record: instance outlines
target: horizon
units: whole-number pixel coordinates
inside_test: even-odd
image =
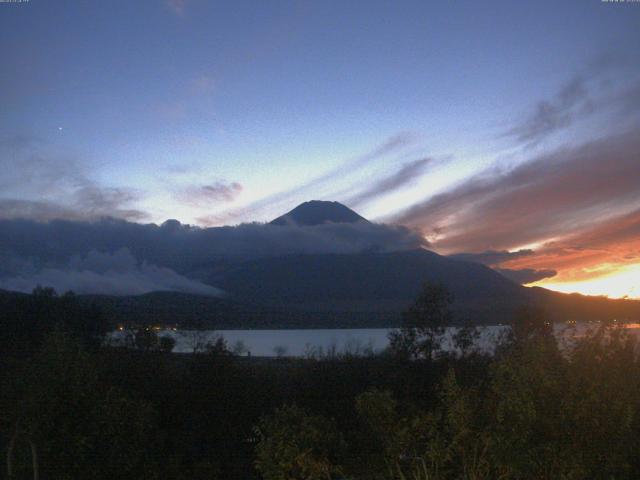
[[[632,46],[640,44],[640,7],[632,2],[461,2],[456,4],[405,2],[399,7],[372,1],[366,9],[336,2],[211,3],[197,0],[166,0],[104,4],[32,1],[0,4],[0,50],[7,73],[0,78],[0,100],[5,108],[0,121],[0,219],[91,221],[103,217],[160,225],[170,219],[203,227],[228,226],[254,221],[267,222],[310,199],[337,201],[373,222],[406,227],[422,237],[427,248],[443,255],[462,255],[496,269],[519,271],[536,280],[522,283],[562,292],[640,299],[640,184],[637,180],[640,146],[640,61]]]

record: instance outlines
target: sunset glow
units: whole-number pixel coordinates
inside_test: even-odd
[[[640,298],[640,264],[620,266],[614,271],[588,280],[571,282],[554,282],[553,278],[529,284],[529,286],[537,286],[565,293],[578,293],[586,295],[590,295],[607,296],[611,298]],[[608,266],[606,270],[611,270]]]

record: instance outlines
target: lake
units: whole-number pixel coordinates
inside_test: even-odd
[[[158,330],[158,336],[170,336],[176,340],[175,353],[191,353],[195,350],[203,349],[208,342],[214,342],[220,335],[224,338],[229,348],[239,354],[264,357],[275,357],[279,356],[302,357],[332,353],[342,353],[349,352],[355,354],[380,353],[389,345],[388,334],[394,329],[378,328],[370,329],[287,329],[265,330],[207,330],[203,331],[193,330]],[[500,336],[508,330],[508,326],[480,326],[480,335],[474,348],[486,352],[492,352]],[[557,336],[568,338],[581,335],[596,324],[579,324],[572,327],[559,323],[555,328]],[[448,327],[445,331],[442,344],[445,351],[454,351],[452,337],[457,331],[457,327]],[[111,334],[110,339],[116,344],[124,337],[123,332],[116,331]],[[634,334],[640,334],[640,324],[635,323],[626,325]]]

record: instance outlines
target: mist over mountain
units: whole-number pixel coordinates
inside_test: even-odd
[[[39,284],[46,284],[61,290],[72,289],[83,293],[134,294],[158,290],[171,290],[215,294],[210,285],[196,283],[197,279],[222,265],[260,258],[297,254],[317,254],[403,251],[422,247],[426,244],[419,234],[404,227],[371,223],[345,207],[334,202],[308,202],[293,211],[292,217],[303,224],[298,225],[288,220],[283,224],[244,224],[226,227],[202,228],[182,224],[176,220],[165,221],[162,225],[133,223],[122,220],[106,219],[95,222],[54,221],[42,222],[16,219],[0,220],[0,288],[27,292]],[[106,261],[95,262],[99,257]]]
[[[23,269],[10,275],[0,276],[0,289],[29,293],[38,285],[50,286],[61,292],[72,291],[78,294],[136,295],[160,291],[185,292],[210,296],[223,296],[223,291],[194,279],[185,277],[168,268],[137,261],[127,248],[122,248],[112,254],[92,250],[85,256],[73,256],[65,265],[47,266],[39,269],[28,263],[23,263]]]

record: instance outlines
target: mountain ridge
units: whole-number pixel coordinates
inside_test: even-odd
[[[369,223],[369,221],[344,205],[338,202],[330,201],[311,200],[303,203],[286,213],[269,222],[272,225],[282,225],[313,226],[328,223],[352,223],[365,222]]]

